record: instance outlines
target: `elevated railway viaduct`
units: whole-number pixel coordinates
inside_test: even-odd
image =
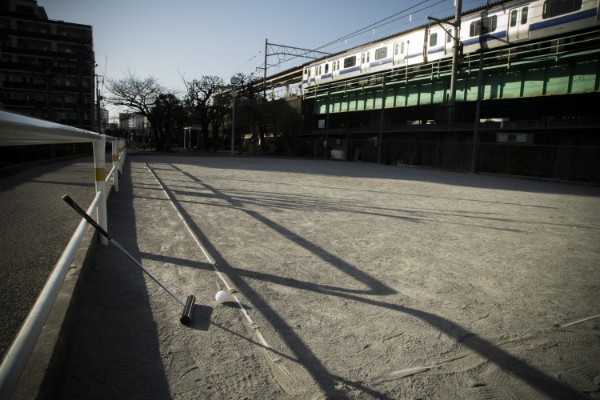
[[[296,152],[321,157],[331,157],[354,161],[366,161],[457,170],[515,174],[562,180],[573,180],[600,183],[600,30],[591,30],[530,43],[466,55],[462,58],[457,80],[457,101],[451,122],[448,105],[451,71],[451,59],[414,66],[402,67],[389,71],[307,88],[302,94],[301,107],[304,123],[301,133],[285,137]],[[281,86],[300,81],[302,67],[269,77],[266,83],[269,87]]]

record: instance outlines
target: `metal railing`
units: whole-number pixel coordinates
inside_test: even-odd
[[[18,146],[23,145],[91,142],[93,144],[95,185],[96,195],[87,211],[88,215],[96,211],[98,223],[107,231],[107,218],[106,193],[107,183],[112,178],[115,191],[119,190],[119,177],[125,160],[124,140],[81,129],[27,117],[0,110],[0,146]],[[14,341],[4,357],[0,366],[0,399],[7,399],[12,396],[26,363],[32,352],[36,342],[59,292],[63,282],[88,228],[87,222],[83,218],[62,254]],[[112,168],[106,173],[105,153],[107,139],[112,145]],[[103,237],[102,243],[106,245],[108,241]]]
[[[485,69],[503,68],[507,69],[515,65],[544,62],[546,61],[555,62],[563,58],[578,56],[582,54],[597,54],[600,50],[600,29],[563,35],[559,38],[555,37],[516,45],[497,48],[485,51],[484,58]],[[451,72],[451,59],[446,58],[439,60],[417,64],[408,64],[396,66],[393,69],[346,79],[332,81],[327,80],[306,88],[303,98],[324,98],[335,94],[381,87],[385,76],[387,85],[399,84],[410,81],[436,79],[442,76],[449,76]],[[461,63],[461,75],[476,75],[479,69],[479,52],[465,54]]]

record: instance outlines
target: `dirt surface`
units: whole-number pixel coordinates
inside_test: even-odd
[[[191,293],[197,297],[192,323],[188,328],[178,323],[182,307],[139,271],[113,246],[101,248],[91,274],[62,398],[289,399],[445,399],[454,398],[485,399],[600,398],[600,189],[564,184],[344,162],[271,159],[139,155],[130,157],[118,192],[109,201],[109,233],[183,300]],[[231,301],[219,305],[213,298],[218,289],[232,290]]]

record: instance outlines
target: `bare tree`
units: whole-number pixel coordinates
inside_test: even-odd
[[[167,91],[155,78],[151,77],[144,79],[138,78],[133,72],[128,71],[124,78],[118,80],[108,79],[107,89],[110,94],[107,98],[108,103],[118,106],[123,106],[147,118],[151,125],[157,149],[163,148],[166,144],[166,140],[165,136],[161,130],[158,122],[152,112],[157,100],[161,94],[165,94]]]
[[[241,95],[240,117],[240,121],[246,130],[252,133],[251,139],[247,141],[241,151],[243,153],[247,152],[250,145],[256,146],[261,154],[266,154],[265,135],[267,128],[267,104],[266,100],[262,95],[262,79],[252,75],[236,74],[236,77],[240,83],[240,87],[239,91]]]
[[[208,133],[210,125],[214,125],[220,123],[215,119],[219,113],[215,112],[215,97],[220,94],[225,86],[222,78],[215,76],[203,76],[198,80],[194,80],[185,83],[187,91],[184,101],[192,119],[198,121],[201,127],[202,146],[203,150],[207,150],[212,146],[216,144],[216,139],[214,142],[210,141]]]
[[[185,121],[184,109],[181,101],[173,92],[159,95],[151,111],[151,116],[153,119],[156,126],[164,139],[161,150],[167,150],[170,146],[172,141],[181,130]]]

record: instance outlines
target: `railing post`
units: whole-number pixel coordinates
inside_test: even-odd
[[[100,139],[94,140],[93,143],[94,161],[95,181],[96,191],[101,193],[97,211],[97,221],[103,229],[107,230],[106,182],[105,158],[106,144],[106,139],[105,135],[101,135]],[[104,245],[108,245],[108,240],[103,236],[101,236],[101,241]]]
[[[124,161],[125,155],[124,149],[125,145],[125,140],[123,139],[118,139],[118,149],[119,163],[118,172],[122,174],[123,170]]]
[[[119,192],[119,161],[118,146],[119,140],[114,138],[111,142],[112,158],[112,165],[114,169],[113,178],[113,185],[116,192]]]

